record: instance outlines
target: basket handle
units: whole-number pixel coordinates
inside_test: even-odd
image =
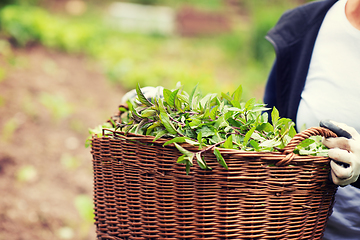
[[[296,146],[302,142],[304,140],[312,136],[317,136],[319,135],[327,138],[330,137],[337,137],[337,135],[329,129],[321,127],[312,127],[308,129],[296,134],[283,150],[283,154],[286,155],[283,159],[276,163],[277,166],[289,164],[294,158],[297,155],[293,153],[293,152]]]

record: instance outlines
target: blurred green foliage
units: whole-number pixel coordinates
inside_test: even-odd
[[[79,214],[83,220],[84,221],[92,222],[94,221],[93,204],[92,198],[86,195],[78,195],[74,200],[74,204]]]
[[[65,239],[63,240],[70,239],[74,239],[75,233],[74,229],[70,227],[66,226],[59,228],[56,233],[56,235],[57,235],[59,239]]]
[[[0,3],[0,8],[6,5],[13,4],[14,4],[15,0],[2,0]]]
[[[47,0],[1,0],[0,3],[0,8],[7,5],[12,5],[16,4],[23,5],[36,5],[41,3]]]
[[[73,156],[68,153],[63,153],[60,160],[62,166],[64,167],[68,170],[73,170],[77,169],[80,165],[80,161],[77,157]]]
[[[65,98],[59,95],[50,94],[50,93],[43,92],[39,95],[39,99],[42,104],[47,108],[50,113],[53,120],[58,122],[59,121],[68,117],[74,111],[73,107],[69,102],[65,100]]]
[[[274,26],[284,10],[289,8],[294,7],[293,1],[276,1],[278,2],[271,1],[255,0],[250,1],[246,1],[247,5],[247,8],[252,9],[252,27],[250,31],[251,39],[249,47],[252,51],[252,56],[255,60],[263,63],[267,60],[267,56],[273,53],[273,48],[271,44],[265,39],[267,32]]]
[[[185,5],[189,5],[205,9],[212,10],[210,9],[217,10],[225,5],[223,0],[195,0],[197,1],[191,0],[127,0],[126,2],[142,4],[149,5],[163,5],[167,6],[176,7]]]
[[[5,104],[5,98],[4,97],[0,95],[0,107],[3,107]]]
[[[9,5],[0,10],[0,19],[2,34],[12,39],[21,46],[34,42],[39,42],[46,47],[60,49],[72,53],[84,53],[98,60],[112,83],[119,84],[128,89],[135,88],[138,82],[141,86],[149,85],[154,86],[161,85],[170,88],[180,81],[189,91],[197,82],[205,92],[232,92],[235,87],[241,84],[244,89],[244,98],[249,98],[259,94],[267,78],[274,56],[272,46],[264,38],[267,32],[276,22],[284,10],[294,5],[290,3],[272,5],[267,1],[253,0],[247,2],[249,21],[239,21],[233,32],[209,38],[186,38],[163,36],[157,34],[143,35],[131,33],[124,33],[114,29],[107,25],[105,20],[97,15],[71,18],[64,16],[52,14],[42,8],[17,5]],[[220,8],[223,1],[217,0],[207,1],[196,1],[198,5],[210,8]],[[155,4],[162,4],[161,0],[151,1]]]
[[[19,127],[19,125],[18,121],[14,118],[11,118],[7,120],[2,127],[2,130],[0,136],[1,136],[0,140],[7,142],[11,141],[15,132]]]
[[[80,227],[80,228],[76,230],[79,232],[80,236],[81,239],[85,239],[90,229],[90,227],[94,222],[94,207],[93,200],[90,196],[82,194],[79,194],[74,200],[74,204],[82,220]]]
[[[26,182],[24,183],[35,181],[38,175],[38,172],[36,168],[32,165],[25,165],[23,166],[22,166],[17,170],[16,177],[19,182]]]
[[[4,79],[5,81],[6,74],[6,70],[4,68],[0,67],[0,84]]]

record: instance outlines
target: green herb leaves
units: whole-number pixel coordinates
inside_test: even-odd
[[[272,122],[268,123],[268,114],[263,112],[267,109],[264,104],[253,99],[242,101],[242,89],[240,85],[231,95],[227,93],[215,94],[208,94],[203,97],[196,85],[189,95],[181,86],[174,90],[164,89],[162,98],[147,99],[138,84],[136,89],[138,101],[128,101],[128,112],[124,107],[120,112],[120,122],[117,127],[125,133],[134,133],[154,136],[156,140],[160,138],[168,139],[164,146],[173,144],[182,155],[178,158],[177,163],[185,164],[187,174],[195,162],[203,169],[210,169],[203,157],[204,152],[212,150],[220,165],[227,169],[227,164],[218,148],[224,148],[248,151],[276,151],[286,146],[295,134],[294,123],[289,119],[280,117],[277,108],[273,109],[271,115]],[[198,147],[197,151],[187,149],[183,143]]]
[[[141,103],[145,105],[146,106],[152,106],[152,104],[144,95],[140,89],[140,87],[139,83],[136,87],[136,89],[137,95]]]

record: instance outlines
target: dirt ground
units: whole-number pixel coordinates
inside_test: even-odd
[[[115,111],[124,92],[120,87],[110,86],[99,65],[82,56],[76,56],[44,48],[39,45],[20,49],[11,48],[7,55],[0,55],[0,65],[6,72],[0,83],[0,240],[39,240],[62,239],[91,240],[95,239],[95,229],[92,222],[92,201],[93,181],[90,149],[83,146],[88,135],[88,129],[103,123]]]

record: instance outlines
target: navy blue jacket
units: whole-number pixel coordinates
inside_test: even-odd
[[[313,49],[317,35],[323,20],[327,12],[337,0],[323,0],[309,3],[284,13],[274,28],[270,30],[266,37],[274,46],[276,54],[276,60],[269,76],[265,91],[264,102],[271,108],[274,106],[279,110],[280,116],[290,118],[295,122],[297,112],[301,97],[301,93],[304,87]]]
[[[295,123],[299,104],[301,99],[301,94],[303,90],[305,83],[315,42],[318,32],[327,12],[337,0],[324,0],[309,3],[284,13],[274,28],[270,30],[266,38],[273,44],[276,54],[276,59],[269,76],[265,90],[264,99],[264,103],[271,108],[275,106],[279,111],[280,116],[292,119]],[[360,188],[360,179],[352,185]]]

